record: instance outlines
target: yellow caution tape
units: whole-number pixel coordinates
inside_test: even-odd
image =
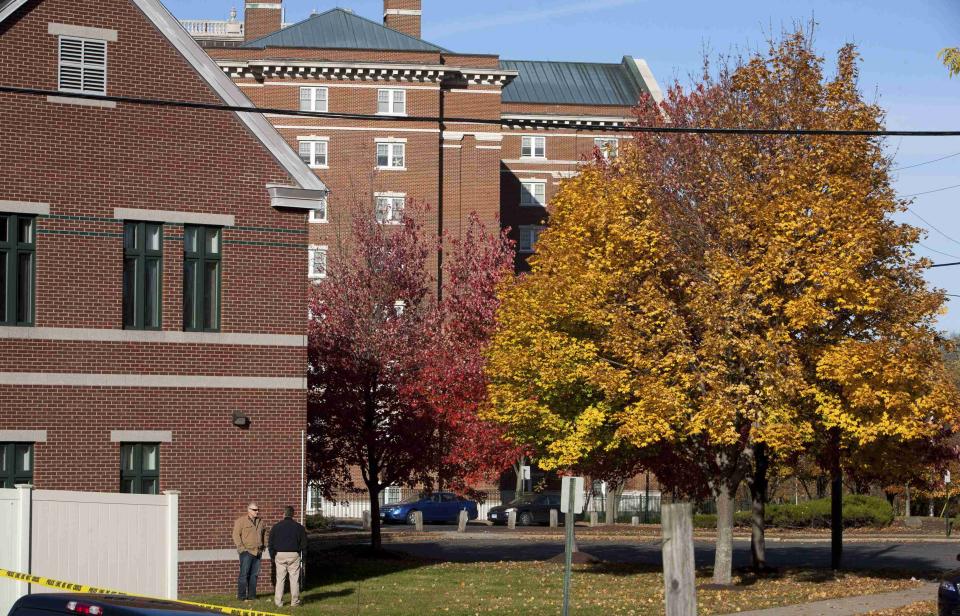
[[[9,578],[20,582],[39,585],[67,592],[87,594],[115,595],[161,601],[165,601],[202,608],[234,616],[286,616],[280,614],[194,602],[179,600],[173,600],[131,593],[67,582],[51,578],[32,575],[8,570],[0,569],[0,578]]]

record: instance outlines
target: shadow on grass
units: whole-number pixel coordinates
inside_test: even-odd
[[[304,595],[304,603],[317,603],[329,599],[340,598],[352,595],[365,581],[436,564],[440,561],[412,556],[401,552],[386,550],[375,552],[368,546],[354,545],[347,545],[334,548],[310,549],[306,555],[306,577]],[[340,585],[349,585],[353,587],[336,590],[327,590]]]

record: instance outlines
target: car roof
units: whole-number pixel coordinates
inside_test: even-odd
[[[66,607],[68,602],[74,601],[103,608],[104,616],[119,615],[155,615],[172,616],[178,614],[192,615],[201,614],[215,614],[220,613],[207,609],[163,600],[114,595],[71,593],[40,593],[25,596],[18,600],[14,607],[14,611],[18,608],[27,608],[66,613],[70,613]]]

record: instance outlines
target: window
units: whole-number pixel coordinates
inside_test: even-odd
[[[389,195],[378,195],[376,198],[376,218],[379,223],[386,224],[401,224],[403,217],[403,213],[405,205],[405,196]]]
[[[91,94],[106,94],[106,84],[107,48],[106,41],[60,36],[59,41],[59,90],[65,92],[73,92]]]
[[[220,330],[221,262],[221,241],[222,232],[221,228],[187,225],[184,229],[184,306],[183,310],[185,330],[214,332]]]
[[[156,330],[161,328],[162,298],[162,248],[163,232],[160,223],[126,222],[124,228],[123,308],[123,322],[126,329]]]
[[[542,207],[546,205],[546,183],[542,181],[521,181],[521,194],[520,205],[528,207]]]
[[[405,169],[405,143],[395,142],[377,142],[377,167],[381,169]]]
[[[120,492],[131,494],[159,494],[159,444],[126,443],[121,445],[120,476]]]
[[[378,92],[378,103],[377,114],[402,115],[406,115],[406,91],[398,89],[380,89]]]
[[[323,198],[320,203],[317,209],[310,210],[309,215],[309,222],[316,224],[328,222],[327,213],[327,202],[326,198]]]
[[[314,245],[309,247],[309,279],[321,279],[326,277],[327,273],[327,260],[328,250],[327,246],[318,246]]]
[[[32,326],[34,321],[36,220],[33,216],[29,216],[0,213],[0,325],[9,326]]]
[[[33,480],[33,443],[0,443],[0,488],[11,489],[17,485],[30,484]]]
[[[517,249],[519,253],[524,253],[528,254],[533,252],[541,234],[545,228],[540,226],[520,226],[518,229],[519,236]]]
[[[618,156],[619,140],[615,138],[595,138],[595,145],[600,151],[603,156],[606,160],[612,160]]]
[[[301,140],[299,143],[299,153],[302,160],[308,165],[313,168],[327,168],[328,164],[328,142],[325,140]]]
[[[521,158],[546,158],[545,147],[545,137],[525,136],[522,139]]]
[[[328,112],[328,89],[325,87],[300,87],[300,111]]]

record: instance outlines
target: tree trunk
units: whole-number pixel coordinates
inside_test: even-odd
[[[843,485],[841,467],[840,435],[838,429],[834,428],[831,432],[831,457],[830,461],[831,489],[831,567],[835,572],[842,567],[843,535],[842,500]]]
[[[381,522],[380,513],[379,492],[370,491],[371,531],[371,549],[375,552],[379,552],[382,547]]]
[[[515,498],[516,498],[522,495],[524,491],[523,467],[525,466],[526,459],[523,455],[518,462],[514,466],[516,476],[515,491]]]
[[[716,491],[717,517],[717,532],[713,578],[713,584],[720,585],[732,585],[732,555],[733,549],[732,540],[734,516],[734,500],[735,488],[732,488],[722,481]]]
[[[765,507],[768,496],[768,475],[769,461],[765,444],[759,442],[754,449],[755,463],[754,476],[750,486],[752,506],[751,511],[751,551],[754,570],[759,573],[767,569],[765,545]]]
[[[904,512],[905,517],[911,517],[911,502],[910,487],[908,482],[905,486],[905,514]]]
[[[615,484],[608,483],[605,511],[605,520],[607,525],[615,525],[617,522],[617,517],[619,513],[619,505],[621,497],[625,488],[625,481]]]

